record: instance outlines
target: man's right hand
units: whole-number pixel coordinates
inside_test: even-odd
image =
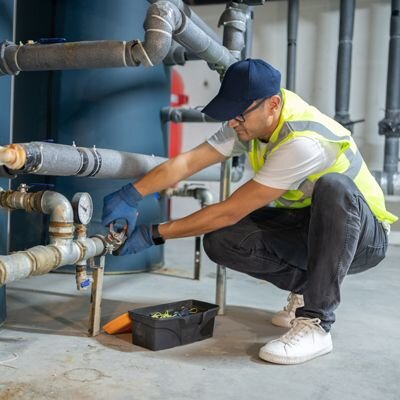
[[[126,220],[128,224],[128,230],[127,235],[130,236],[135,228],[138,213],[137,210],[137,206],[139,202],[143,197],[135,188],[132,184],[127,184],[121,188],[121,189],[106,196],[103,201],[103,207],[102,224],[106,226],[115,221],[121,219]]]

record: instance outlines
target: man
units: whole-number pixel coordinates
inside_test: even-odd
[[[262,347],[259,353],[260,359],[279,364],[296,364],[330,352],[332,348],[330,329],[335,320],[334,312],[340,301],[340,285],[345,275],[366,270],[376,265],[386,256],[388,228],[397,218],[385,209],[383,193],[366,166],[348,130],[307,103],[295,94],[280,87],[280,72],[262,60],[248,59],[234,64],[227,70],[218,94],[202,111],[211,117],[227,123],[205,143],[158,166],[135,183],[126,185],[122,189],[107,196],[104,202],[103,221],[105,225],[119,218],[128,220],[129,236],[120,254],[135,253],[167,239],[204,234],[204,248],[209,257],[217,263],[267,281],[290,292],[288,306],[274,316],[272,323],[290,328],[286,334]],[[137,205],[143,196],[171,187],[179,181],[208,166],[247,151],[255,176],[224,201],[203,209],[184,218],[149,227],[141,226],[136,227]]]

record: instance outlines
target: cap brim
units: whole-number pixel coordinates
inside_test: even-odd
[[[208,105],[203,108],[202,112],[208,116],[218,121],[227,121],[232,119],[236,117],[246,110],[252,103],[254,101],[248,100],[244,100],[236,101],[220,97],[217,95]]]

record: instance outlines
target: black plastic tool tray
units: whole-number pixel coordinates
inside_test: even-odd
[[[191,343],[212,337],[213,333],[215,317],[219,308],[217,305],[195,300],[187,300],[178,302],[164,304],[132,310],[129,313],[132,323],[132,343],[153,350],[161,350]],[[152,318],[150,315],[157,312],[173,311],[181,309],[183,307],[190,309],[196,306],[198,313],[163,319]]]

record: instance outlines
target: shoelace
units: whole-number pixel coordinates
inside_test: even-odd
[[[323,330],[323,329],[320,325],[321,320],[318,318],[309,319],[311,318],[298,317],[291,321],[292,327],[287,333],[282,336],[279,340],[288,345],[293,345],[297,343],[304,335],[304,334],[313,329],[317,328]]]
[[[284,311],[291,313],[295,307],[297,305],[301,305],[302,303],[300,295],[298,295],[294,293],[290,293],[287,299],[288,303],[284,308]]]

